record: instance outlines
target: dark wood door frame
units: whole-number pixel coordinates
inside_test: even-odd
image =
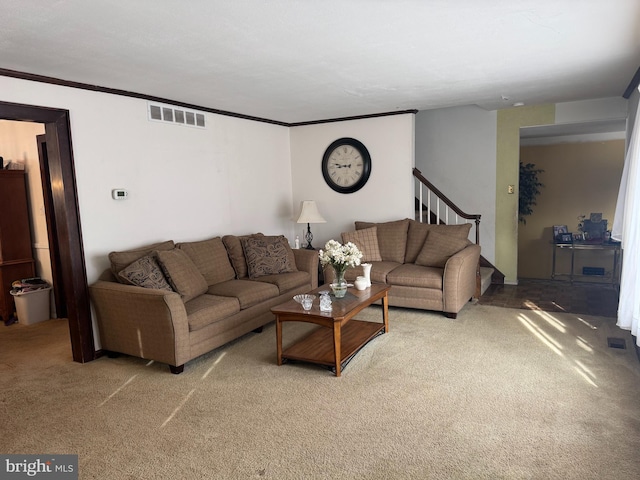
[[[54,212],[53,203],[52,192],[50,187],[51,183],[49,172],[49,165],[46,140],[46,135],[42,134],[36,136],[40,164],[41,180],[47,228],[48,243],[49,247],[52,278],[55,286],[54,290],[55,312],[59,318],[67,318],[68,314],[66,305],[64,283],[61,272],[58,269],[62,263],[60,259],[59,249],[57,243],[57,230]]]
[[[82,363],[93,360],[96,356],[93,333],[88,286],[87,281],[78,203],[75,173],[72,150],[69,111],[60,109],[3,102],[0,101],[0,119],[44,123],[45,127],[49,176],[50,180],[48,187],[52,202],[52,214],[55,221],[55,242],[58,250],[56,255],[52,255],[52,259],[63,283],[71,341],[73,360]]]

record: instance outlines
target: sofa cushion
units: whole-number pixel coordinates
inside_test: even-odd
[[[185,307],[190,331],[194,331],[221,320],[230,316],[240,311],[239,302],[236,298],[203,294],[185,303]]]
[[[131,250],[116,252],[111,252],[108,256],[111,263],[111,269],[113,273],[120,282],[123,281],[118,277],[118,273],[135,261],[142,257],[150,254],[155,251],[159,251],[172,250],[175,246],[173,240],[168,240],[168,241],[157,243]]]
[[[185,252],[193,262],[205,279],[208,285],[212,285],[224,281],[234,279],[236,275],[228,256],[227,251],[220,237],[216,237],[211,239],[202,241],[177,243],[177,247]]]
[[[166,251],[158,251],[157,254],[158,261],[168,282],[176,292],[180,294],[185,303],[207,291],[208,286],[206,281],[193,262],[183,250],[177,249]]]
[[[133,262],[118,273],[117,278],[123,283],[149,288],[172,291],[171,287],[167,281],[158,263],[153,255],[146,255]]]
[[[242,245],[242,240],[254,236],[262,236],[261,232],[256,234],[240,236],[232,235],[226,235],[221,238],[227,250],[228,255],[234,269],[237,279],[247,278],[248,272],[246,261]]]
[[[387,262],[383,261],[381,262],[371,262],[372,267],[370,273],[370,279],[372,283],[387,283],[387,275],[402,264],[395,262]],[[364,274],[362,266],[356,266],[358,267],[348,268],[345,274],[345,279],[349,282],[353,282],[359,276],[365,275]],[[332,271],[330,275],[334,275]]]
[[[343,243],[351,242],[356,245],[363,255],[360,263],[366,263],[374,261],[382,261],[377,236],[377,227],[374,227],[342,233],[342,239]]]
[[[441,291],[443,287],[443,271],[441,268],[421,266],[414,264],[404,264],[399,266],[387,275],[387,284],[394,286],[401,286],[425,288],[436,289]]]
[[[279,290],[277,286],[264,282],[255,281],[246,279],[240,280],[232,280],[213,285],[208,288],[207,293],[227,297],[234,297],[238,299],[240,306],[242,310],[269,299],[279,296]]]
[[[467,239],[471,228],[473,224],[468,223],[452,225],[422,223],[414,220],[410,220],[409,224],[406,255],[405,258],[405,263],[415,263],[416,259],[422,248],[429,232],[433,230],[439,233],[449,235],[456,238]]]
[[[423,246],[415,262],[416,265],[444,268],[447,261],[451,256],[460,251],[470,244],[469,239],[462,239],[439,233],[435,230],[431,230],[428,234]]]
[[[255,279],[267,275],[272,275],[296,271],[294,254],[287,240],[284,236],[260,236],[258,237],[250,237],[242,240],[243,249],[245,254],[249,279]]]
[[[280,294],[282,294],[300,287],[306,286],[310,287],[311,283],[310,273],[302,271],[296,271],[298,272],[283,273],[272,275],[268,275],[257,278],[256,281],[268,283],[275,285],[278,287]]]
[[[360,230],[373,227],[377,227],[377,234],[380,253],[382,260],[400,263],[404,264],[409,222],[408,218],[403,220],[381,223],[376,223],[356,221],[355,226],[356,230]]]

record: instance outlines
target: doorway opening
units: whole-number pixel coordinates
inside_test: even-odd
[[[608,222],[606,230],[611,228],[624,162],[626,134],[626,118],[618,120],[524,127],[520,129],[520,163],[533,164],[535,168],[543,171],[537,175],[542,185],[531,215],[524,217],[526,223],[518,222],[518,279],[553,280],[576,280],[610,287],[619,271],[615,269],[614,251],[577,251],[573,256],[570,249],[556,249],[554,239],[554,226],[567,227],[559,229],[567,232],[572,240],[580,238],[581,230],[580,218],[588,218],[592,213],[601,215],[603,224]],[[591,270],[606,273],[600,276],[590,274]]]
[[[56,277],[62,292],[61,303],[65,308],[69,324],[73,361],[84,363],[92,360],[96,357],[91,317],[89,295],[82,242],[82,232],[80,223],[75,172],[73,160],[69,114],[66,110],[4,102],[0,102],[0,119],[41,123],[45,125],[44,146],[47,166],[44,175],[48,180],[48,184],[44,186],[44,193],[50,200],[50,207],[46,213],[50,241],[52,269],[56,270]]]

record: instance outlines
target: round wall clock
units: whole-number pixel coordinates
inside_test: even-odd
[[[321,167],[323,176],[328,186],[337,192],[346,194],[355,192],[362,188],[368,181],[371,171],[371,157],[366,147],[358,140],[351,138],[340,138],[332,143],[327,149],[324,154]]]

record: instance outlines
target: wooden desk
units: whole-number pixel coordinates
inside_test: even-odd
[[[571,243],[555,243],[553,251],[552,272],[551,277],[552,279],[559,275],[567,275],[570,277],[570,281],[573,282],[574,276],[583,276],[574,274],[575,252],[577,250],[585,250],[605,252],[609,251],[613,251],[613,266],[611,283],[615,285],[617,284],[619,256],[621,249],[621,244],[616,242],[590,243],[586,242],[575,242]],[[569,249],[571,252],[571,268],[569,273],[556,273],[556,252],[560,249]]]

